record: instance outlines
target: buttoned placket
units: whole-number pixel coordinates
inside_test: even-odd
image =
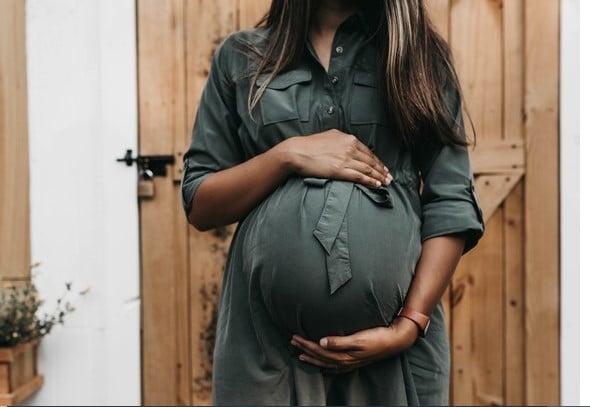
[[[352,278],[348,247],[348,237],[346,217],[347,208],[355,185],[364,190],[366,195],[370,198],[375,194],[382,194],[387,207],[393,207],[389,193],[386,188],[372,190],[359,184],[336,182],[331,182],[324,184],[328,189],[322,214],[313,232],[314,236],[320,243],[326,252],[326,265],[330,290],[330,294],[334,294],[338,289]],[[342,30],[342,24],[335,33],[327,72],[323,66],[311,43],[307,42],[308,49],[315,63],[320,68],[316,70],[323,75],[323,94],[322,108],[319,114],[321,125],[323,131],[334,128],[346,131],[343,127],[345,120],[342,104],[343,88],[347,81],[346,75],[351,75],[354,64],[355,53],[359,51],[353,44],[361,42],[354,35],[362,35],[358,32]],[[379,196],[374,202],[381,202],[383,197]]]
[[[322,108],[319,116],[322,130],[323,131],[335,128],[345,130],[343,128],[344,118],[342,104],[342,87],[345,82],[345,74],[350,71],[348,68],[352,64],[354,56],[351,52],[347,52],[347,48],[352,48],[346,43],[351,43],[355,40],[354,35],[360,34],[353,32],[347,32],[343,30],[341,25],[336,32],[334,38],[327,72],[322,64],[310,41],[307,41],[307,49],[312,58],[314,63],[319,67],[323,75],[323,84],[324,93],[322,99]],[[351,23],[348,21],[342,24]]]

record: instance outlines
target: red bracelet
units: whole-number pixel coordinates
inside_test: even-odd
[[[428,330],[430,323],[430,317],[420,312],[410,308],[406,307],[401,307],[397,314],[398,317],[403,317],[408,319],[414,322],[418,327],[421,338],[425,336]]]

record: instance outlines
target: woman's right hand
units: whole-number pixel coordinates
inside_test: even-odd
[[[275,147],[284,149],[288,156],[291,170],[301,175],[320,178],[338,179],[360,183],[375,187],[390,184],[392,177],[387,168],[373,152],[355,136],[335,129],[311,135],[289,138]]]

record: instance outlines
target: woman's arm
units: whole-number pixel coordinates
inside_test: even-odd
[[[404,318],[395,318],[392,324],[388,327],[383,327],[367,329],[348,336],[337,336],[322,338],[319,344],[305,339],[297,335],[293,337],[292,344],[303,351],[299,359],[326,369],[341,372],[349,371],[402,352],[409,348],[417,338],[419,333],[417,325],[408,319]],[[429,315],[440,300],[452,277],[464,249],[465,239],[460,235],[449,235],[431,238],[425,241],[412,284],[406,298],[405,305],[423,313]]]
[[[303,137],[292,137],[263,153],[235,166],[209,174],[200,185],[194,197],[188,217],[190,223],[200,230],[205,230],[218,226],[230,224],[243,218],[251,211],[254,206],[274,190],[285,178],[294,173],[306,176],[347,180],[377,186],[391,183],[391,176],[382,162],[361,142],[355,137],[334,129],[325,132]]]
[[[421,239],[423,243],[421,255],[416,268],[413,280],[403,305],[429,315],[439,301],[448,284],[462,254],[474,247],[484,232],[483,217],[476,197],[467,149],[463,147],[446,145],[433,149],[417,158],[424,184],[421,196],[422,210]],[[418,328],[416,324],[407,318],[395,318],[391,326],[364,330],[349,336],[321,338],[319,345],[297,336],[293,336],[293,344],[304,350],[303,359],[318,366],[350,370],[403,351],[410,347],[417,338]],[[465,139],[460,96],[456,87],[446,89],[447,103],[457,125],[457,129]]]
[[[451,278],[458,264],[465,247],[465,237],[460,234],[435,237],[427,240],[423,244],[421,255],[416,270],[415,274],[406,298],[404,306],[411,308],[429,316],[441,298],[451,280]]]

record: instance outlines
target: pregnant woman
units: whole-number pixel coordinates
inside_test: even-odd
[[[273,0],[268,15],[257,28],[233,33],[216,49],[195,122],[191,144],[185,155],[182,197],[188,221],[202,231],[239,221],[228,255],[220,301],[213,366],[213,401],[219,405],[271,405],[443,405],[448,403],[449,370],[449,346],[440,299],[462,254],[474,247],[484,230],[467,153],[460,89],[447,45],[433,29],[421,0]]]

